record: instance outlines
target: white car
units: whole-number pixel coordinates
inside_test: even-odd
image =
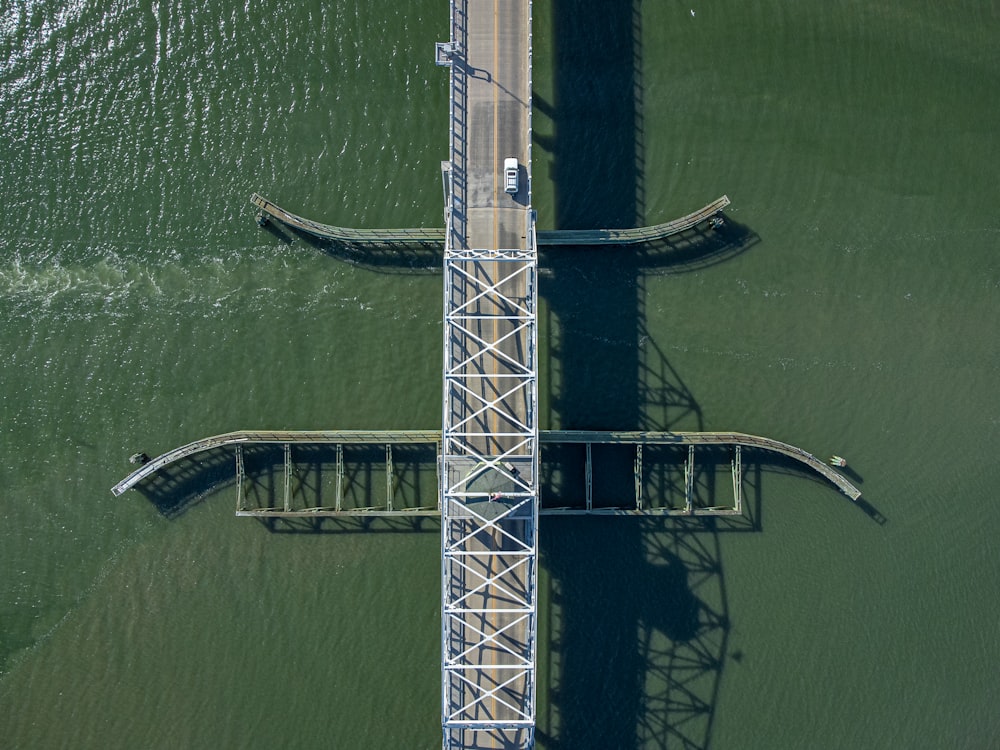
[[[504,174],[505,192],[512,194],[517,194],[519,187],[519,167],[517,159],[513,157],[509,157],[504,160]]]

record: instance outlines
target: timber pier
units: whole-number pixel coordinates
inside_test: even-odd
[[[385,246],[444,245],[446,232],[444,228],[361,229],[329,225],[299,216],[255,193],[250,198],[251,205],[257,210],[258,222],[273,220],[319,239],[362,247]],[[576,230],[536,230],[538,248],[566,247],[627,246],[661,241],[709,222],[722,220],[722,211],[731,204],[728,196],[724,195],[694,212],[665,223],[637,228]]]
[[[292,517],[302,515],[313,517],[377,516],[402,514],[440,516],[442,499],[437,495],[433,506],[394,506],[393,449],[409,446],[423,446],[439,455],[442,432],[437,430],[364,431],[359,430],[279,431],[244,430],[231,432],[197,440],[169,451],[141,465],[111,489],[116,497],[182,462],[219,449],[231,449],[238,489],[236,516]],[[585,448],[586,491],[584,505],[572,508],[540,508],[539,513],[545,515],[577,514],[712,515],[739,514],[742,504],[742,449],[752,449],[793,459],[806,471],[813,472],[825,479],[852,501],[860,500],[861,491],[831,466],[805,450],[770,438],[736,432],[576,431],[539,431],[539,443],[543,446],[579,445]],[[247,478],[243,461],[244,449],[253,446],[280,446],[283,452],[284,476],[290,479],[297,471],[291,448],[326,446],[333,448],[335,458],[332,469],[337,481],[333,504],[293,508],[290,480],[285,482],[283,501],[272,506],[252,508],[248,505],[244,488]],[[644,479],[643,446],[674,446],[686,449],[684,504],[677,509],[645,503],[640,489]],[[632,446],[636,476],[635,504],[628,506],[596,506],[593,501],[592,477],[596,469],[592,456],[593,447],[603,445]],[[384,505],[357,508],[344,505],[344,448],[367,447],[383,452],[387,487]],[[693,506],[690,478],[694,476],[695,448],[727,448],[733,455],[734,504],[700,510]]]
[[[443,245],[445,232],[440,228],[358,229],[329,225],[302,217],[285,210],[254,192],[250,200],[258,213],[258,223],[262,224],[269,220],[274,220],[292,228],[320,239],[363,247],[378,246],[399,246],[423,244]]]

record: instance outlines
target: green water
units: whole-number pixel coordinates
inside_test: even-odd
[[[996,219],[1000,16],[988,2],[717,2],[701,5],[555,0],[535,3],[533,196],[543,228],[664,222],[728,193],[744,248],[691,262],[658,254],[559,253],[544,260],[540,323],[542,427],[736,429],[847,457],[882,525],[827,487],[779,466],[750,462],[746,490],[756,523],[737,528],[606,519],[542,521],[538,730],[539,748],[986,748],[998,745],[1000,513],[993,504],[1000,445],[1000,220]],[[5,221],[0,237],[0,440],[4,533],[0,551],[0,738],[14,748],[431,748],[439,745],[439,540],[436,533],[277,533],[233,515],[233,489],[219,490],[168,519],[138,493],[110,496],[133,450],[157,453],[199,437],[239,428],[436,428],[440,422],[441,276],[352,266],[299,240],[287,245],[254,225],[246,200],[255,189],[305,216],[352,226],[438,226],[441,222],[440,160],[447,157],[447,74],[433,65],[433,42],[447,39],[448,6],[440,1],[349,3],[64,3],[8,2],[0,14],[0,203]]]

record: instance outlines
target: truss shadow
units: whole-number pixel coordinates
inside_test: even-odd
[[[285,533],[353,533],[363,531],[430,531],[441,528],[439,521],[425,512],[437,507],[437,460],[434,445],[399,444],[389,453],[384,445],[358,444],[303,444],[290,445],[287,455],[281,444],[258,444],[241,446],[243,473],[240,477],[234,446],[212,448],[174,462],[145,479],[135,487],[166,517],[173,519],[212,494],[237,486],[237,511],[251,511],[270,531]],[[286,517],[268,516],[269,512],[292,511],[298,515]],[[344,511],[339,517],[328,512],[337,510]]]
[[[224,448],[216,448],[176,462],[152,475],[134,489],[141,494],[166,518],[176,518],[208,497],[226,488],[236,484],[232,450]]]
[[[719,534],[758,531],[761,524],[761,465],[747,462],[743,517],[543,517],[539,537],[541,564],[548,591],[541,591],[540,640],[551,644],[540,672],[539,743],[548,750],[582,750],[616,748],[703,749],[709,747],[731,626]],[[722,223],[708,222],[658,242],[616,249],[541,249],[539,338],[548,344],[540,372],[544,427],[570,430],[705,430],[703,407],[646,322],[646,279],[655,275],[695,271],[726,262],[761,241],[753,230],[726,217]],[[534,143],[552,159],[557,229],[639,226],[647,222],[643,64],[642,0],[554,0],[552,9],[553,91],[547,98],[533,92],[539,124]],[[683,493],[683,473],[667,468],[652,472],[647,490],[669,505],[669,498]],[[568,462],[568,470],[546,477],[554,483],[570,478],[555,492],[559,503],[582,505],[578,466]],[[718,482],[712,469],[695,476],[693,489],[703,505],[713,505]],[[615,481],[631,483],[626,459]],[[676,463],[681,457],[663,448],[662,458]]]
[[[544,520],[544,525],[559,525],[542,534],[542,562],[548,574],[547,610],[540,617],[552,647],[539,671],[548,676],[548,702],[538,716],[538,739],[547,750],[594,750],[612,748],[708,748],[726,659],[730,625],[719,536],[728,529],[715,518],[649,519],[621,519],[609,527],[605,519]]]
[[[339,261],[384,274],[428,275],[442,273],[444,255],[443,244],[438,242],[376,243],[341,242],[319,238],[290,226],[285,225],[272,229],[272,233],[298,239],[309,246]],[[269,227],[279,222],[268,222]]]
[[[353,516],[335,517],[327,516],[271,517],[259,517],[255,519],[269,532],[275,534],[330,534],[334,535],[355,534],[431,533],[440,535],[441,530],[440,516],[408,516],[401,513],[394,516]]]

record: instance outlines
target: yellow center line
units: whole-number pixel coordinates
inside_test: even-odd
[[[498,209],[499,205],[498,176],[499,161],[498,146],[498,98],[499,92],[497,80],[498,72],[498,0],[494,0],[493,55],[493,96],[494,110],[493,114],[494,158],[493,181],[494,213],[493,230],[494,230],[493,247],[495,251],[499,250],[498,229]],[[493,686],[497,685],[495,645],[490,649],[491,675]],[[498,337],[498,322],[494,310],[493,329],[493,341],[495,345]],[[498,364],[498,357],[494,353],[493,370],[493,384],[495,390]],[[494,692],[492,699],[491,712],[495,720],[497,699]],[[494,424],[493,428],[494,434],[498,431],[498,414],[494,408],[493,418]],[[493,270],[494,282],[499,275],[498,270],[499,263],[494,261]],[[492,629],[496,631],[497,625],[495,616],[490,616]],[[493,571],[493,559],[492,554],[489,558],[489,576]],[[491,744],[496,747],[496,734],[491,733]],[[497,545],[495,539],[491,543],[495,550]],[[500,447],[497,439],[498,452]]]
[[[497,80],[498,70],[498,1],[494,0],[493,58],[492,76],[494,112],[493,111],[494,159],[493,181],[494,205],[494,238],[493,249],[498,251],[498,206],[499,202],[498,183],[498,168],[499,164],[498,145],[498,100],[499,88]]]
[[[494,154],[493,187],[494,214],[493,221],[493,251],[499,250],[498,227],[498,213],[500,197],[498,186],[499,154],[498,147],[498,102],[499,88],[497,80],[498,70],[498,0],[494,0],[493,55],[492,80],[493,86],[493,140]],[[496,378],[498,371],[498,360],[495,353],[493,363],[493,386],[496,391]],[[494,408],[493,413],[493,433],[498,432],[499,424],[498,416]],[[498,324],[495,316],[493,322],[493,343],[498,340]],[[492,271],[494,280],[498,277],[498,263],[494,262]],[[496,441],[498,450],[500,441]]]

